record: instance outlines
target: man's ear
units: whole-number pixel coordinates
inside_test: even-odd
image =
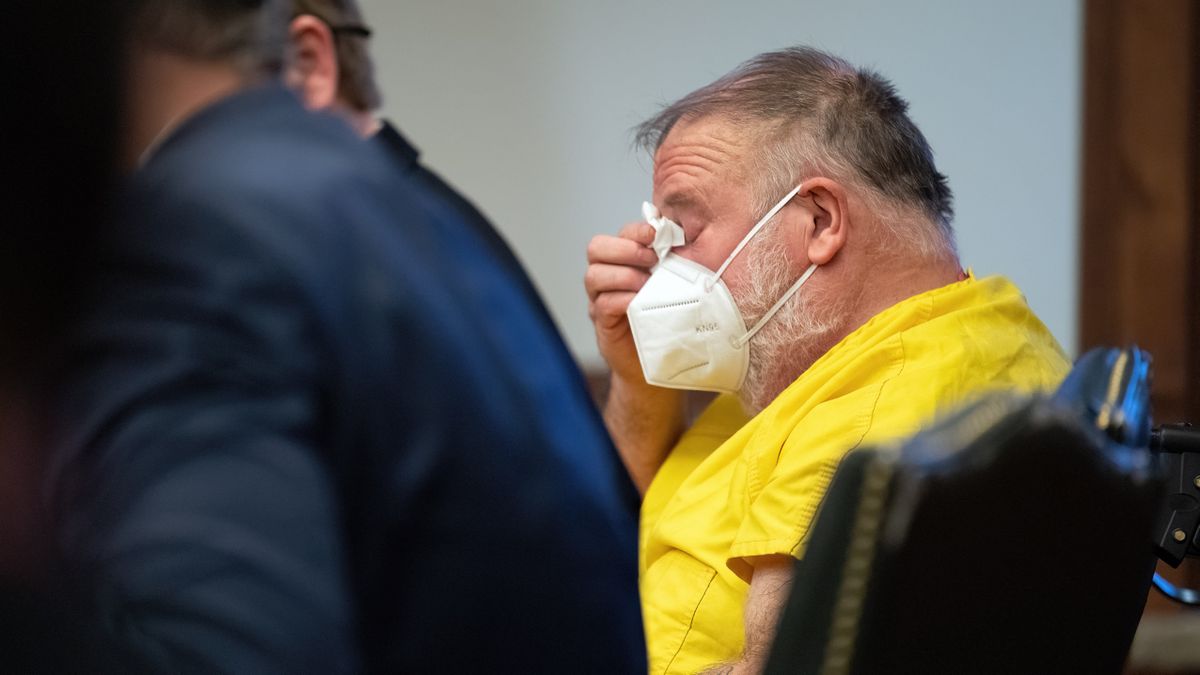
[[[817,177],[805,181],[800,192],[797,194],[810,214],[813,224],[809,236],[805,239],[807,257],[813,264],[822,265],[828,264],[845,245],[851,224],[846,191],[838,182],[822,177]]]
[[[300,15],[291,22],[289,30],[291,58],[284,74],[284,83],[296,93],[310,110],[328,110],[337,102],[339,73],[334,35],[326,23],[312,15]]]

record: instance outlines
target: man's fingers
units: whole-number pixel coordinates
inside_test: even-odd
[[[594,237],[588,245],[587,254],[589,265],[585,274],[584,282],[589,300],[589,316],[600,330],[610,330],[618,328],[625,319],[625,314],[631,301],[649,278],[649,269],[658,262],[657,256],[649,246],[654,241],[655,231],[645,221],[626,224],[617,236],[601,235]]]
[[[636,293],[632,292],[608,292],[599,295],[591,305],[591,313],[593,321],[601,328],[608,329],[614,328],[624,320],[628,308]]]
[[[631,239],[618,236],[600,235],[593,238],[588,246],[587,255],[589,264],[600,263],[648,268],[656,264],[658,260],[653,250],[642,244]]]
[[[584,281],[589,299],[594,301],[599,294],[616,291],[637,293],[649,277],[649,273],[643,269],[622,265],[598,263],[588,266]]]
[[[652,243],[655,237],[655,232],[652,226],[643,221],[639,221],[626,224],[617,235],[621,238],[628,239],[639,243],[648,247]]]

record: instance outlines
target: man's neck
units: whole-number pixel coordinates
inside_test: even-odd
[[[126,129],[124,165],[131,170],[141,164],[172,131],[194,114],[253,83],[230,63],[199,61],[159,51],[140,50],[131,57],[128,102],[128,125]]]
[[[862,289],[861,301],[858,308],[858,319],[852,331],[885,310],[907,299],[963,280],[961,265],[955,256],[948,254],[944,257],[922,260],[889,258],[869,267],[874,271],[865,277]]]
[[[347,122],[355,133],[364,139],[369,139],[376,135],[382,128],[383,124],[372,111],[359,110],[340,98],[332,108],[332,112]]]
[[[829,297],[826,318],[834,320],[837,327],[828,333],[817,336],[807,336],[805,343],[796,345],[787,362],[774,365],[775,377],[756,400],[746,399],[747,392],[742,392],[742,402],[748,414],[757,414],[823,355],[878,314],[907,299],[962,280],[961,265],[953,254],[948,253],[944,256],[918,261],[911,257],[879,256],[872,260],[851,262],[851,267],[863,271],[858,276],[858,281],[851,280],[825,292]]]
[[[369,139],[377,134],[382,128],[383,124],[373,113],[367,112],[359,115],[352,119],[352,124],[356,132],[365,139]]]

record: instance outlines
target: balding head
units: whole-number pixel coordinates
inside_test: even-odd
[[[744,159],[751,174],[756,210],[762,211],[799,181],[812,176],[828,176],[853,188],[901,247],[933,255],[953,253],[952,196],[945,177],[937,170],[926,139],[907,114],[907,104],[888,81],[876,73],[856,68],[840,58],[806,47],[797,47],[758,55],[715,82],[690,93],[638,127],[637,141],[653,154],[678,124],[714,116],[738,132],[748,149]]]

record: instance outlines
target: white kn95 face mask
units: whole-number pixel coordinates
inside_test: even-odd
[[[673,253],[669,249],[683,244],[683,230],[679,225],[663,217],[652,204],[644,203],[642,213],[657,233],[653,247],[660,259],[646,283],[630,303],[627,314],[639,359],[647,382],[661,387],[734,393],[741,388],[749,367],[749,342],[812,275],[818,265],[811,265],[749,331],[731,293],[721,277],[733,260],[747,244],[802,188],[797,186],[772,208],[745,236],[715,273],[703,266]]]

